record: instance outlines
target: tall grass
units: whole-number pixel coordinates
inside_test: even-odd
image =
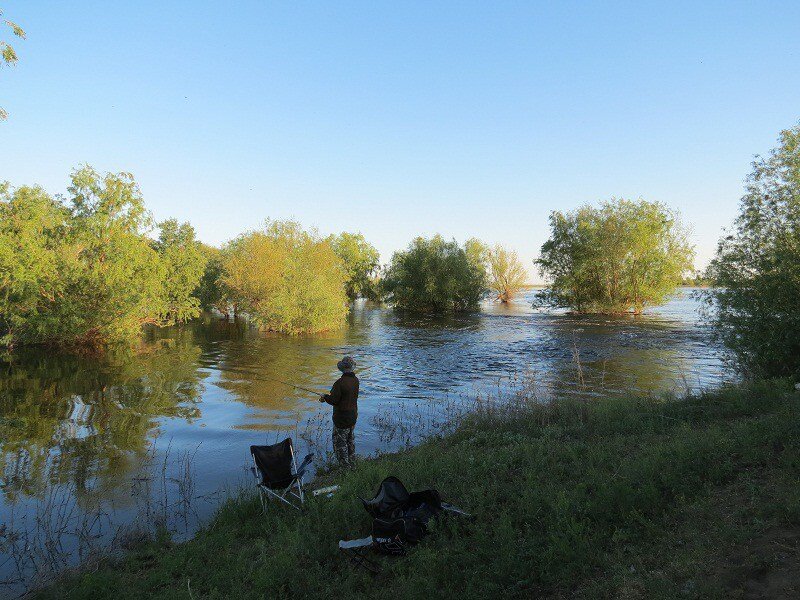
[[[166,539],[142,544],[120,561],[109,561],[93,572],[71,577],[38,594],[43,598],[124,597],[205,598],[511,597],[560,596],[615,597],[624,589],[637,591],[630,597],[714,597],[715,586],[702,569],[726,543],[767,526],[800,524],[800,505],[793,491],[800,477],[800,395],[784,382],[766,382],[695,395],[682,399],[628,398],[539,402],[521,394],[517,402],[494,402],[484,398],[473,411],[460,417],[457,429],[434,435],[412,449],[360,461],[355,470],[336,474],[341,490],[331,498],[311,498],[302,515],[272,505],[264,515],[254,494],[245,493],[225,504],[213,522],[188,543],[176,545]],[[435,487],[445,498],[476,515],[475,521],[449,520],[438,522],[432,535],[403,558],[382,559],[384,572],[376,577],[351,567],[337,551],[337,540],[367,535],[371,523],[355,497],[370,495],[385,475],[396,474],[412,489]],[[711,502],[723,492],[736,496],[732,504],[747,516],[740,525],[731,528],[726,519],[731,503],[682,531],[681,549],[667,556],[660,550],[677,532],[676,517]],[[631,552],[652,569],[640,572],[629,563]]]

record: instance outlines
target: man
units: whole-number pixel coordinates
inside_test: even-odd
[[[320,402],[326,402],[333,406],[333,444],[335,455],[341,467],[353,467],[355,456],[354,429],[357,419],[357,403],[359,391],[359,381],[354,372],[356,364],[354,358],[346,356],[337,363],[337,368],[342,372],[342,376],[332,385],[331,392],[320,397]]]

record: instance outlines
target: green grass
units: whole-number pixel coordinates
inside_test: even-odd
[[[255,496],[227,502],[213,522],[188,543],[150,542],[120,559],[101,563],[96,570],[68,578],[39,593],[40,598],[357,598],[361,597],[414,598],[566,597],[613,598],[737,597],[736,589],[785,566],[785,554],[771,559],[756,545],[761,536],[778,536],[785,548],[796,548],[792,531],[800,531],[800,395],[783,382],[764,382],[678,400],[628,398],[595,401],[586,406],[571,402],[521,407],[512,413],[481,414],[467,418],[454,433],[400,453],[360,462],[358,468],[337,478],[342,490],[330,499],[312,499],[302,516],[276,505],[264,516]],[[436,487],[445,498],[478,516],[474,521],[451,519],[437,523],[432,534],[403,558],[383,558],[384,572],[376,577],[350,566],[336,548],[338,539],[366,536],[370,521],[355,495],[369,497],[388,474],[398,475],[410,489]]]

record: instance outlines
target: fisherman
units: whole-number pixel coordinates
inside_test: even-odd
[[[346,356],[337,363],[337,368],[342,372],[342,376],[334,383],[329,394],[325,394],[320,397],[320,402],[325,402],[333,406],[333,444],[335,455],[341,467],[353,467],[355,456],[354,429],[357,419],[357,403],[359,391],[359,381],[354,372],[356,364],[354,359],[350,356]]]

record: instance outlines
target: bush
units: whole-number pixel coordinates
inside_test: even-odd
[[[542,247],[540,257],[536,262],[542,274],[552,279],[551,288],[539,294],[535,304],[569,308],[581,312],[619,313],[631,311],[638,314],[647,306],[663,303],[679,284],[684,273],[691,269],[694,251],[688,240],[688,231],[682,226],[676,213],[661,204],[643,201],[613,200],[595,208],[588,205],[569,213],[553,212],[550,217],[551,237]]]
[[[467,311],[476,309],[487,291],[487,275],[480,245],[473,239],[462,247],[454,240],[449,242],[437,235],[430,239],[415,238],[406,251],[395,253],[382,281],[382,288],[388,300],[399,308],[423,312]]]
[[[233,306],[236,313],[243,313],[260,327],[268,330],[293,334],[318,332],[341,327],[348,311],[345,284],[347,279],[344,267],[328,241],[320,239],[316,232],[305,232],[298,223],[287,221],[268,222],[263,230],[246,233],[233,240],[223,252],[222,265],[224,272],[221,278],[228,303]]]
[[[707,291],[705,296],[711,308],[711,319],[726,345],[733,350],[741,370],[752,375],[800,375],[800,253],[800,126],[780,133],[779,145],[767,158],[756,157],[733,231],[719,242],[716,256],[709,269],[716,288]]]
[[[162,283],[162,293],[165,300],[161,318],[169,322],[184,322],[199,315],[200,311],[200,301],[194,294],[205,271],[208,256],[201,243],[195,239],[195,230],[187,223],[179,224],[176,219],[170,219],[159,224],[160,232],[158,240],[153,245],[158,253],[164,268],[164,279]]]
[[[488,252],[488,260],[490,268],[490,288],[497,293],[497,300],[507,304],[518,292],[524,288],[527,280],[527,273],[516,252],[508,250],[499,245],[497,245]]]
[[[130,341],[139,335],[144,324],[165,325],[194,315],[195,302],[188,294],[197,284],[201,272],[191,251],[195,233],[190,226],[167,221],[158,242],[152,242],[148,236],[152,224],[139,189],[131,175],[126,173],[100,175],[89,166],[73,171],[66,204],[54,199],[39,187],[21,187],[12,191],[7,185],[0,187],[0,334],[4,346],[41,343],[59,346],[95,346]]]
[[[351,301],[360,298],[376,299],[377,293],[375,282],[375,277],[379,264],[380,256],[376,248],[367,242],[362,234],[353,234],[344,232],[336,236],[330,236],[329,241],[334,251],[343,263],[347,275],[346,288],[346,294]]]

